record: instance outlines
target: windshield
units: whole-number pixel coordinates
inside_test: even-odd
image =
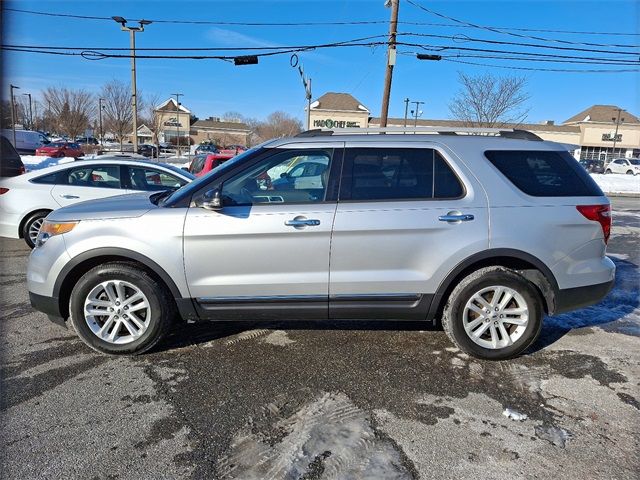
[[[234,167],[238,163],[262,150],[263,143],[246,151],[221,164],[214,168],[208,173],[190,183],[187,184],[172,193],[172,195],[161,201],[161,205],[170,204],[191,195],[202,187],[201,186],[209,181],[211,175],[223,172],[230,168]]]
[[[639,165],[640,167],[640,159],[629,159],[629,162],[633,165]]]

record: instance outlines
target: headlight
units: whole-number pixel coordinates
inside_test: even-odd
[[[35,243],[37,248],[41,246],[50,238],[54,236],[70,232],[72,230],[73,230],[78,223],[77,221],[69,222],[54,222],[45,220],[41,227]]]

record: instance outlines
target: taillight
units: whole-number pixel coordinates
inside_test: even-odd
[[[26,169],[25,169],[24,165],[23,165],[19,167],[19,173],[20,175],[26,173]]]
[[[8,188],[0,187],[0,195],[7,193],[9,190]]]
[[[605,243],[609,240],[611,228],[611,209],[610,205],[580,205],[576,206],[577,210],[586,218],[590,220],[599,222],[603,231]]]

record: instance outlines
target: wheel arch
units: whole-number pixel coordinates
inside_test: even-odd
[[[556,307],[556,298],[559,288],[556,280],[551,270],[546,264],[536,257],[520,250],[503,248],[485,250],[468,257],[451,270],[440,284],[431,303],[428,314],[429,319],[437,319],[441,316],[449,296],[459,281],[474,271],[487,266],[500,266],[515,270],[532,283],[536,288],[541,297],[545,313],[552,315]]]
[[[69,317],[69,301],[73,287],[84,274],[96,266],[110,262],[126,262],[138,264],[168,288],[173,298],[177,301],[183,298],[177,286],[169,274],[157,263],[145,256],[137,252],[121,248],[109,247],[91,250],[79,255],[66,264],[60,273],[54,285],[53,297],[58,298],[60,312],[64,319]]]
[[[50,213],[54,210],[50,208],[38,208],[29,212],[22,217],[18,226],[18,234],[20,239],[24,239],[23,230],[25,225],[28,220],[34,215],[38,213],[45,212]]]

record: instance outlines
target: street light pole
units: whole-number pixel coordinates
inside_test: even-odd
[[[615,153],[615,149],[616,147],[618,130],[620,122],[620,117],[622,110],[623,109],[618,108],[619,109],[616,109],[617,113],[617,117],[613,117],[612,120],[615,122],[616,126],[614,137],[613,142],[614,140],[613,147],[613,157],[615,158],[616,154]],[[622,118],[623,123],[624,122],[624,118]]]
[[[33,129],[33,120],[32,101],[32,97],[30,93],[23,93],[24,96],[28,96],[29,100],[29,128],[30,130]]]
[[[408,109],[410,100],[407,96],[404,101],[405,105],[404,122],[404,127],[408,126],[407,125],[408,113]]]
[[[121,30],[130,32],[131,79],[132,101],[133,144],[134,153],[137,153],[138,147],[137,122],[137,98],[136,75],[135,46],[135,33],[144,31],[144,26],[152,23],[151,21],[145,20],[139,20],[139,27],[126,27],[127,20],[122,17],[115,16],[111,18],[121,25]]]
[[[14,149],[16,146],[16,134],[15,130],[16,116],[15,108],[14,89],[20,89],[20,87],[11,84],[10,87],[11,107],[12,127],[13,137],[13,141]]]
[[[413,102],[416,106],[415,113],[414,117],[415,117],[414,123],[414,127],[417,127],[417,123],[418,117],[422,115],[422,112],[419,111],[419,106],[420,104],[424,104],[426,102],[420,101],[417,101]]]
[[[181,154],[180,141],[180,136],[179,125],[180,127],[179,114],[180,112],[179,107],[180,103],[179,102],[179,97],[184,95],[181,93],[175,93],[171,95],[174,95],[176,98],[176,114],[177,112],[176,120],[177,142],[177,146],[178,156],[179,158]]]
[[[101,147],[103,147],[103,131],[102,114],[102,110],[104,107],[102,103],[104,99],[103,98],[99,98],[99,123],[100,143]]]

